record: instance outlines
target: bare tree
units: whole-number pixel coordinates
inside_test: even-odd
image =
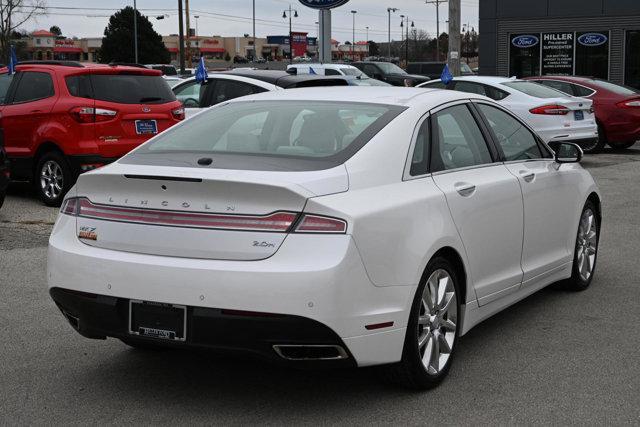
[[[46,10],[46,0],[0,0],[0,56],[4,59],[8,58],[9,47],[12,33],[16,30],[23,24],[35,16],[45,14]]]

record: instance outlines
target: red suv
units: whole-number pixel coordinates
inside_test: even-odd
[[[4,74],[0,76],[0,113],[6,151],[10,161],[12,179],[33,181],[40,197],[46,205],[58,206],[80,173],[102,166],[119,158],[151,137],[184,119],[184,110],[158,71],[139,66],[88,64],[66,61],[33,61],[20,63],[15,74],[11,76]]]
[[[584,77],[564,76],[541,76],[526,78],[574,96],[587,98],[592,100],[598,126],[600,140],[596,150],[600,150],[606,144],[615,149],[627,149],[634,145],[640,138],[640,90],[633,88],[619,85],[600,79]]]

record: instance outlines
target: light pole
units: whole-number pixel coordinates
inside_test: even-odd
[[[290,4],[289,8],[284,10],[282,16],[284,19],[289,18],[289,48],[290,54],[289,63],[292,64],[293,62],[292,38],[292,17],[298,18],[298,14],[297,10],[293,9],[292,8]],[[288,17],[287,15],[287,9],[289,13]]]
[[[256,17],[255,0],[253,0],[252,4],[253,8],[253,57],[254,61],[257,57],[256,40]]]
[[[435,4],[436,8],[436,28],[437,26],[436,33],[437,31],[436,38],[436,61],[439,61],[440,57],[439,38],[440,34],[439,29],[439,6],[441,3],[445,3],[449,0],[426,0],[426,4]]]
[[[408,57],[409,51],[408,47],[409,43],[409,21],[410,21],[408,16],[406,16],[406,36],[404,40],[405,48],[405,63],[408,64]],[[404,20],[405,16],[401,15],[402,20],[401,21],[401,28],[404,27]],[[415,28],[415,24],[412,20],[411,24],[411,28]]]
[[[388,16],[388,60],[391,60],[391,12],[395,13],[400,10],[397,8],[389,8],[391,7],[387,8]]]
[[[195,22],[196,26],[195,32],[195,36],[198,37],[198,20],[200,16],[198,15],[194,15]]]
[[[137,65],[138,61],[138,40],[137,21],[137,5],[136,0],[134,0],[134,61]]]
[[[355,10],[351,10],[352,15],[353,19],[352,36],[351,56],[351,60],[354,61],[355,59],[355,51],[354,53],[355,47],[355,18],[357,11]]]

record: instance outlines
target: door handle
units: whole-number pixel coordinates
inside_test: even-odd
[[[529,183],[533,181],[535,177],[535,173],[526,171],[520,171],[520,175],[524,181]]]
[[[466,183],[456,183],[454,186],[455,190],[462,196],[464,197],[468,197],[472,195],[475,191],[476,190],[476,186],[472,184]]]
[[[38,109],[34,110],[31,110],[30,113],[42,113],[42,110],[37,110]]]

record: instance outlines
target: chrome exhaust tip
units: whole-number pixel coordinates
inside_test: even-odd
[[[293,361],[312,361],[335,360],[347,359],[349,357],[344,348],[338,345],[273,345],[274,350],[282,359]]]

